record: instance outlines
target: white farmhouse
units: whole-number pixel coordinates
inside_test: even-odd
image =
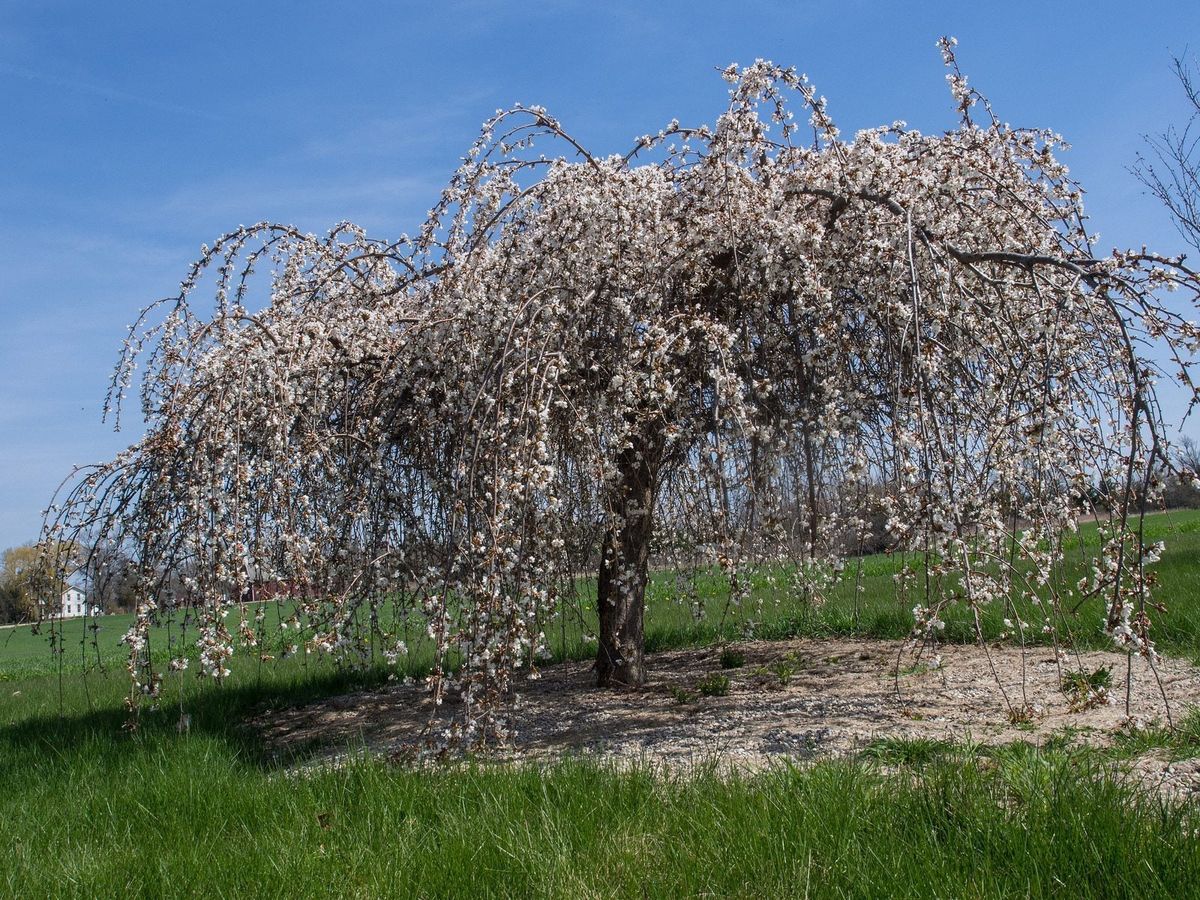
[[[57,614],[62,618],[67,618],[98,614],[98,608],[94,607],[89,610],[86,604],[86,596],[84,592],[75,586],[69,586],[61,593],[61,607]]]

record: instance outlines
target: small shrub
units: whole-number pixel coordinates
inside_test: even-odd
[[[682,705],[689,704],[696,700],[696,694],[682,687],[673,685],[668,688],[668,690],[675,702]]]
[[[745,665],[745,654],[740,650],[733,648],[726,648],[722,653],[720,659],[720,664],[723,669],[731,669],[740,668]]]
[[[1062,680],[1061,690],[1068,697],[1072,711],[1079,711],[1102,705],[1107,702],[1112,682],[1112,666],[1101,666],[1091,673],[1083,672],[1068,673]]]
[[[726,675],[719,673],[713,673],[700,682],[697,686],[699,693],[705,696],[724,696],[728,694],[730,685],[730,679]]]

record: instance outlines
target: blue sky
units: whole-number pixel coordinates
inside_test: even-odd
[[[1183,115],[1184,107],[1169,71],[1170,52],[1200,49],[1200,3],[957,3],[779,2],[691,3],[579,2],[308,3],[69,3],[0,1],[0,541],[0,549],[35,538],[49,495],[74,464],[106,459],[138,435],[136,421],[119,434],[100,422],[100,404],[125,327],[144,303],[174,291],[201,244],[240,224],[269,218],[318,232],[346,218],[383,237],[415,230],[485,117],[516,102],[545,105],[593,152],[624,152],[637,135],[656,130],[675,116],[685,123],[713,122],[727,90],[713,68],[763,57],[798,67],[812,78],[844,132],[901,119],[926,132],[954,126],[935,38],[956,34],[962,67],[1008,122],[1056,129],[1075,145],[1065,158],[1083,184],[1102,247],[1144,243],[1174,253],[1182,244],[1166,218],[1128,173],[1144,135]]]

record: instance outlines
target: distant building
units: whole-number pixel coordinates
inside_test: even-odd
[[[86,594],[80,589],[74,586],[69,586],[62,592],[60,609],[55,613],[55,617],[69,618],[87,615],[98,615],[101,611],[98,606],[87,607]]]

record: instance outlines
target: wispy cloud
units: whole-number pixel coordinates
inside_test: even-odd
[[[362,157],[389,157],[421,147],[442,148],[444,138],[449,134],[466,135],[461,151],[465,152],[478,127],[494,110],[487,103],[491,91],[480,89],[447,97],[408,114],[375,117],[348,128],[322,134],[301,144],[296,152],[299,156],[315,159]],[[450,156],[445,163],[453,165],[454,157]]]
[[[100,97],[108,100],[215,122],[221,121],[221,117],[210,112],[175,103],[162,101],[128,92],[85,77],[67,77],[0,62],[0,74],[48,85],[66,90]]]
[[[0,224],[0,309],[5,313],[4,330],[0,334],[0,347],[24,327],[51,334],[58,323],[49,321],[69,309],[74,332],[108,320],[107,304],[128,296],[139,297],[135,286],[159,284],[159,290],[176,285],[187,260],[181,258],[180,240],[160,237],[151,230],[117,232],[85,224],[91,220],[83,216],[83,223],[59,227]],[[206,235],[196,235],[193,243],[197,249]]]
[[[405,176],[330,179],[321,175],[308,178],[292,175],[275,179],[264,173],[249,172],[190,184],[170,194],[161,201],[160,214],[200,223],[222,223],[220,227],[232,227],[264,219],[289,222],[304,228],[323,229],[347,219],[367,227],[389,226],[397,231],[415,231],[424,219],[425,210],[437,199],[445,182],[444,178],[424,173]]]

